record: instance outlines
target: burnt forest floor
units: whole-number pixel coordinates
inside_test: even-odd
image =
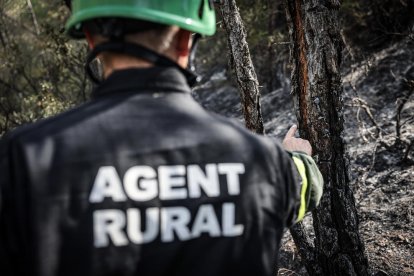
[[[350,174],[360,220],[360,231],[364,241],[369,262],[373,275],[414,275],[414,109],[414,41],[407,39],[343,69],[345,130],[343,136],[347,146],[347,152],[350,163]],[[224,72],[216,72],[210,81],[197,88],[194,93],[195,98],[206,108],[226,116],[242,120],[241,108],[237,89],[227,81]],[[281,89],[262,95],[261,102],[267,135],[282,139],[288,128],[296,121],[289,89]],[[287,231],[283,241],[280,263],[279,275],[307,275],[290,235]],[[312,220],[308,213],[305,222],[310,229]]]

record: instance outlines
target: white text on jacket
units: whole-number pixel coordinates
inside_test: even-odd
[[[89,198],[91,204],[100,204],[106,199],[120,203],[129,201],[142,202],[148,202],[155,199],[157,208],[149,203],[147,208],[135,208],[95,210],[93,214],[94,232],[94,243],[97,248],[108,247],[111,243],[115,246],[126,246],[131,242],[135,244],[143,244],[151,242],[158,238],[162,242],[183,241],[197,238],[204,234],[214,237],[233,237],[243,235],[244,226],[236,223],[236,210],[234,202],[217,202],[198,205],[195,211],[183,206],[171,206],[168,202],[174,201],[175,204],[200,197],[219,198],[224,192],[227,199],[240,194],[240,175],[245,174],[245,166],[239,163],[206,164],[203,169],[198,165],[187,165],[161,166],[156,169],[149,166],[136,166],[129,168],[121,179],[115,167],[109,166],[102,167],[98,170]]]

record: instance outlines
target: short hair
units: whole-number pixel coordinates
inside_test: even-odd
[[[119,18],[100,18],[91,20],[85,22],[83,26],[84,30],[88,31],[91,35],[99,35],[108,40],[125,41],[135,43],[149,48],[157,52],[162,53],[170,47],[174,37],[175,31],[173,31],[179,27],[146,21],[133,19]]]
[[[170,27],[170,26],[158,23],[147,21],[134,19],[122,18],[99,18],[91,20],[84,22],[84,27],[90,34],[95,35],[100,35],[107,38],[117,39],[121,39],[127,35],[145,32],[152,31],[157,31],[162,32]]]

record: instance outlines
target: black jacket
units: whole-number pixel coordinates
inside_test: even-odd
[[[279,248],[283,229],[294,222],[299,206],[299,183],[291,157],[273,140],[253,134],[230,120],[203,110],[192,98],[184,76],[174,68],[127,69],[112,74],[94,93],[92,101],[68,112],[18,129],[4,137],[0,145],[0,275],[152,275],[275,275]]]

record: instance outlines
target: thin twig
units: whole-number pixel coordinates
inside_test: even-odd
[[[33,21],[35,28],[37,36],[38,35],[40,35],[40,30],[38,22],[32,5],[31,0],[27,0],[27,4],[29,9],[32,16]]]
[[[293,43],[291,42],[273,42],[275,43],[271,43],[271,45],[290,45]]]
[[[369,168],[364,175],[363,174],[362,181],[363,185],[365,185],[367,179],[370,173],[374,167],[376,160],[376,153],[378,146],[380,143],[380,141],[376,141],[374,148],[372,152],[372,156],[371,163]]]
[[[375,120],[370,107],[366,101],[360,98],[357,97],[352,99],[353,105],[353,106],[358,107],[357,114],[357,119],[358,123],[362,125],[362,127],[364,127],[368,133],[370,133],[373,138],[378,139],[376,138],[382,139],[382,130],[381,128]],[[360,118],[360,109],[363,109],[373,125],[374,125],[377,131],[377,136],[379,137],[374,137],[372,133],[366,128],[364,126]],[[368,141],[367,140],[362,133],[364,141]]]
[[[300,274],[298,274],[294,271],[284,268],[280,268],[278,272],[278,275],[283,276],[281,275],[285,276],[298,275]]]

